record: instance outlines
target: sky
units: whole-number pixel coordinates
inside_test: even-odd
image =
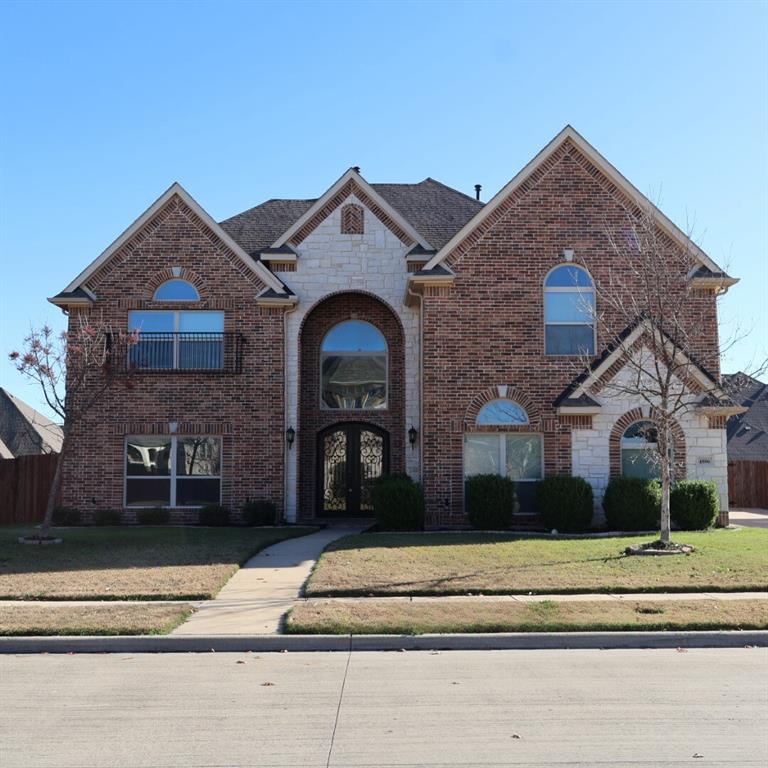
[[[8,2],[0,2],[0,385],[39,408],[41,395],[8,362],[6,352],[18,347],[32,324],[64,328],[64,316],[45,299],[59,292],[174,181],[179,181],[217,221],[274,197],[318,197],[349,167],[358,164],[369,182],[415,182],[430,176],[468,193],[480,182],[487,201],[569,122],[680,227],[691,230],[702,249],[741,280],[720,302],[721,337],[749,331],[723,358],[723,372],[747,369],[768,350],[768,2],[368,2]]]

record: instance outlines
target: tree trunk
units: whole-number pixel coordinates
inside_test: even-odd
[[[50,531],[53,520],[53,514],[61,486],[65,452],[68,446],[66,431],[64,431],[61,448],[56,464],[56,468],[49,493],[45,514],[38,533],[40,538],[46,538],[50,535]]]
[[[658,446],[661,456],[661,484],[662,488],[660,524],[660,541],[669,544],[671,536],[670,494],[671,484],[671,453],[669,449],[670,444],[669,441],[670,437],[668,423],[664,419],[658,434]]]

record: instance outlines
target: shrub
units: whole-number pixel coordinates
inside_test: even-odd
[[[151,508],[142,508],[137,510],[137,522],[142,525],[164,525],[168,523],[170,519],[170,514],[169,510],[161,507],[153,507]]]
[[[122,521],[122,515],[120,510],[116,509],[99,509],[94,513],[93,520],[94,525],[106,526],[119,525]]]
[[[374,512],[379,528],[386,530],[419,530],[423,529],[424,513],[423,495],[421,486],[404,473],[396,473],[381,476],[373,483],[372,498]]]
[[[549,476],[537,484],[537,509],[547,529],[555,529],[559,532],[581,532],[590,529],[593,514],[593,494],[591,485],[581,477],[561,476]]]
[[[75,526],[80,524],[81,520],[81,514],[79,509],[68,507],[56,507],[53,511],[52,521],[54,525],[61,526]]]
[[[627,477],[616,477],[609,482],[603,501],[608,529],[626,531],[649,530],[658,530],[660,523],[661,499],[661,487],[658,481]]]
[[[198,524],[202,526],[227,526],[230,522],[230,517],[229,510],[221,505],[217,504],[210,504],[203,507],[199,510],[199,515]]]
[[[701,530],[711,527],[717,518],[720,510],[719,493],[715,481],[682,480],[678,482],[672,490],[670,496],[670,507],[672,521],[678,527],[685,530]]]
[[[482,474],[467,478],[465,485],[465,498],[467,515],[471,524],[477,529],[496,530],[507,528],[511,525],[516,503],[515,483],[508,478],[493,474]]]
[[[276,524],[277,516],[277,509],[275,504],[269,501],[261,500],[248,500],[242,507],[243,518],[246,525],[253,526],[270,526]]]

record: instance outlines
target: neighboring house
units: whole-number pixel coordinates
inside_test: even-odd
[[[735,374],[723,374],[723,387],[734,401],[743,406],[748,410],[730,419],[727,427],[727,448],[729,460],[768,461],[768,385],[740,372]]]
[[[61,427],[3,388],[0,388],[0,458],[15,458],[20,456],[60,452],[62,443],[62,432]]]
[[[216,501],[236,510],[248,498],[272,500],[288,521],[370,514],[370,481],[383,472],[406,472],[423,483],[428,527],[464,524],[464,478],[479,472],[498,472],[518,480],[522,523],[533,510],[533,484],[545,474],[582,474],[594,487],[598,504],[610,477],[637,465],[624,462],[638,446],[638,423],[650,416],[640,400],[602,396],[602,381],[625,373],[620,356],[583,315],[563,319],[551,294],[562,294],[574,277],[585,292],[618,276],[631,291],[633,276],[614,274],[604,226],[626,223],[625,204],[646,199],[573,129],[567,126],[487,204],[429,178],[414,184],[370,184],[352,167],[316,200],[270,200],[217,224],[183,188],[175,183],[103,253],[51,301],[68,311],[72,323],[79,312],[95,312],[117,327],[141,329],[141,340],[125,361],[135,373],[131,387],[113,390],[72,435],[72,452],[64,471],[63,504],[84,508],[123,507],[129,521],[136,506],[169,506],[176,520],[193,519],[195,506]],[[725,427],[730,403],[719,388],[716,295],[735,282],[694,245],[701,266],[690,277],[696,289],[691,300],[693,352],[700,365],[688,387],[697,406],[678,423],[676,453],[679,474],[716,480],[727,511]],[[691,247],[683,233],[659,212],[659,225],[671,247]],[[586,343],[596,360],[588,376],[577,377],[575,350]],[[627,328],[641,342],[645,327]]]

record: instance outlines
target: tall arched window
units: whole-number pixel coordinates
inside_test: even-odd
[[[372,324],[359,320],[349,320],[340,323],[332,328],[323,339],[320,355],[321,379],[321,408],[331,409],[362,410],[387,408],[387,345],[383,334]]]
[[[573,264],[563,264],[550,271],[545,279],[544,286],[545,349],[546,355],[560,355],[595,354],[595,294],[593,281],[585,269]]]
[[[515,431],[484,431],[464,433],[464,471],[465,477],[481,474],[498,474],[519,482],[534,481],[541,479],[543,475],[543,446],[541,434]],[[509,399],[498,399],[483,405],[476,418],[476,424],[481,427],[496,426],[503,428],[528,424],[529,420],[526,412],[520,405]]]
[[[165,282],[156,289],[154,296],[154,300],[163,301],[197,301],[200,299],[198,291],[192,283],[182,279],[172,279]]]
[[[654,423],[648,419],[631,424],[625,431],[621,439],[621,471],[624,476],[648,479],[658,479],[660,475],[660,464],[657,449],[657,429]]]

